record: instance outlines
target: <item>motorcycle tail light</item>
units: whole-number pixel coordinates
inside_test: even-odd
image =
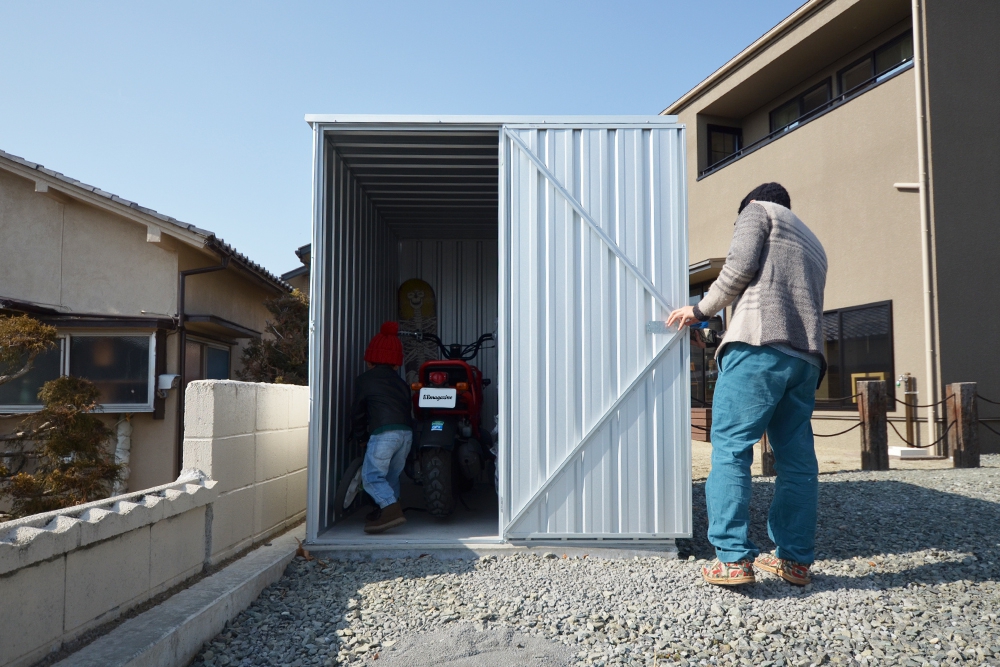
[[[459,391],[467,391],[469,387],[468,383],[464,382],[458,382],[456,385],[456,389]]]
[[[447,382],[448,378],[448,373],[441,371],[437,371],[429,373],[429,379],[431,383],[438,386],[443,385]]]
[[[422,388],[422,384],[418,382],[410,384],[412,392],[413,391],[418,391]]]

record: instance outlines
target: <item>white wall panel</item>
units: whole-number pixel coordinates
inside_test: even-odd
[[[675,334],[648,334],[646,322],[666,319],[668,305],[683,305],[687,299],[687,256],[682,161],[682,132],[679,128],[646,129],[605,127],[511,128],[503,155],[502,228],[506,282],[500,299],[507,302],[501,358],[505,410],[501,438],[507,464],[504,469],[503,528],[507,539],[567,537],[667,538],[690,533],[690,498],[688,346],[681,340],[664,350]],[[611,245],[594,231],[570,198],[610,237]],[[547,173],[528,157],[531,151]],[[617,256],[610,245],[619,247],[624,257]],[[654,299],[654,289],[666,303]]]

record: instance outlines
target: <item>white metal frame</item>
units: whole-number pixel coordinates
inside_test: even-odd
[[[676,536],[652,534],[585,534],[542,533],[513,537],[509,529],[528,513],[556,480],[631,395],[647,378],[649,374],[683,336],[684,328],[678,328],[604,413],[562,460],[512,517],[508,516],[509,508],[502,495],[510,489],[510,472],[508,466],[511,457],[507,418],[509,411],[506,391],[499,392],[500,414],[499,450],[505,453],[497,460],[500,473],[500,531],[503,541],[612,541],[630,543],[641,540],[643,544],[671,540]],[[506,206],[508,195],[504,174],[512,157],[507,146],[513,146],[530,161],[537,171],[572,208],[660,306],[669,311],[675,309],[649,279],[631,260],[578,200],[574,197],[536,154],[513,130],[524,129],[552,129],[560,127],[577,128],[577,123],[532,123],[505,123],[500,132],[500,265],[500,297],[501,301],[499,331],[505,334],[509,320],[506,275],[509,252],[510,214]],[[506,386],[510,351],[504,342],[498,341],[497,346],[503,349],[499,370],[500,387]],[[681,192],[672,194],[680,197],[682,217],[687,220],[686,183]],[[612,123],[615,128],[650,128],[648,124],[628,124]],[[690,387],[689,366],[685,365],[685,386]],[[663,126],[677,127],[675,116]],[[601,127],[609,126],[608,120],[594,122]],[[683,243],[687,248],[687,231],[685,223]],[[684,431],[690,433],[689,420]]]
[[[318,394],[324,369],[318,352],[317,335],[323,333],[317,325],[325,296],[323,288],[327,249],[322,242],[326,234],[325,137],[328,130],[338,131],[369,129],[381,125],[396,131],[477,130],[494,127],[498,134],[499,168],[499,232],[498,349],[507,343],[503,339],[510,318],[507,279],[509,247],[505,181],[503,174],[509,163],[504,128],[585,128],[589,126],[641,129],[678,127],[676,116],[500,116],[308,114],[305,118],[312,128],[312,204],[313,218],[312,235],[313,267],[310,277],[310,355],[309,360],[310,412],[307,488],[306,540],[313,543],[320,533],[322,464],[323,411],[329,398]],[[509,411],[505,391],[498,393],[500,418],[499,429],[500,456],[498,462],[500,477],[498,535],[502,541],[506,524],[505,481],[509,475],[509,434],[505,416]],[[538,541],[568,539],[600,541],[607,544],[634,543],[633,535],[538,535]],[[612,242],[610,247],[664,308],[669,308],[666,300]],[[676,332],[635,381],[640,383],[649,369],[682,337]],[[606,235],[580,205],[571,198],[569,200],[592,228],[606,239]],[[500,362],[497,380],[499,388],[506,386],[508,369]],[[680,197],[682,214],[686,220],[686,184],[681,184],[681,192],[671,193]],[[651,544],[658,540],[643,539],[643,544]],[[685,367],[685,382],[689,387],[688,371]],[[687,244],[686,232],[682,243]]]

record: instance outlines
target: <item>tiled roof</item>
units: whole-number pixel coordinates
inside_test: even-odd
[[[207,247],[230,256],[249,270],[280,289],[291,292],[292,287],[279,277],[252,260],[209,231],[166,215],[90,185],[25,159],[0,150],[0,157],[41,173],[67,184],[105,198],[113,202],[154,218],[167,224],[172,225],[202,237]]]

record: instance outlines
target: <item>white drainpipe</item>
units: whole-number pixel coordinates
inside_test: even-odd
[[[928,444],[937,440],[938,403],[941,389],[939,380],[936,338],[936,276],[934,256],[935,244],[931,206],[931,194],[929,186],[929,128],[927,106],[925,46],[923,0],[911,0],[914,49],[914,65],[918,139],[917,144],[919,179],[923,297],[924,317],[925,357],[928,394],[927,423]],[[944,453],[944,447],[940,445],[936,448],[938,453]]]
[[[130,459],[131,437],[133,430],[130,413],[122,416],[116,424],[116,434],[117,440],[115,454],[115,462],[122,466],[121,477],[114,485],[112,495],[120,495],[127,492],[130,473],[129,463]]]

